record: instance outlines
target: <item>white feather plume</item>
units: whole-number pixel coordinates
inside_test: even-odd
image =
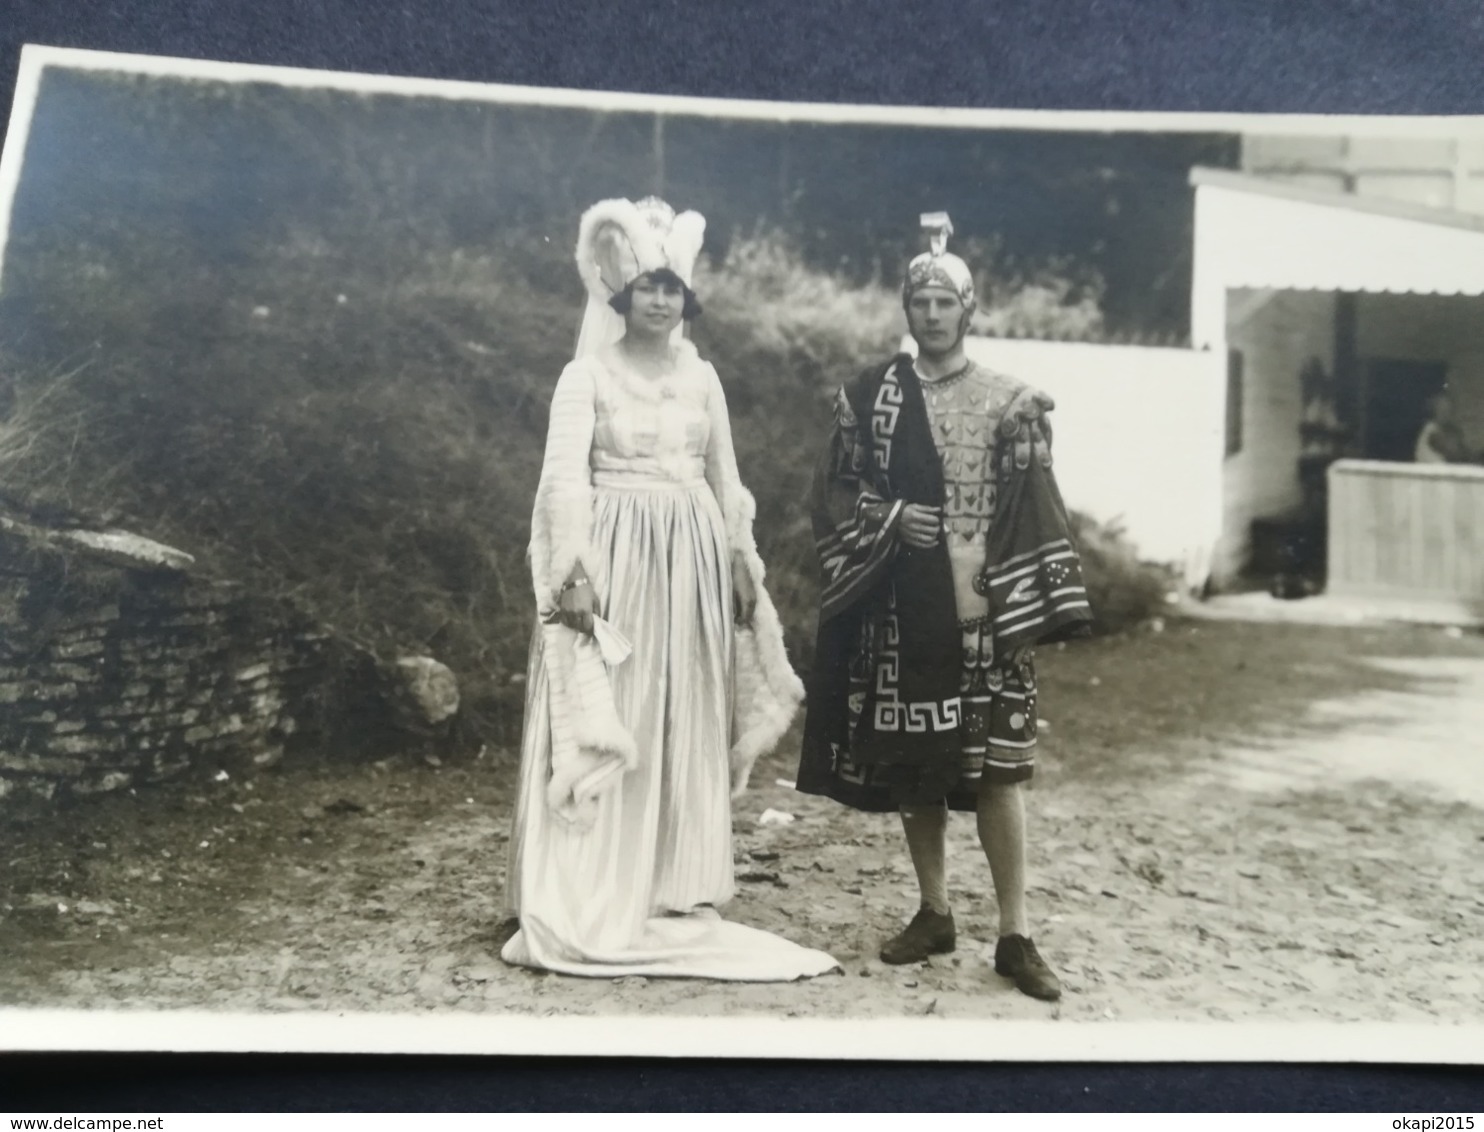
[[[642,274],[664,268],[672,270],[689,286],[704,238],[705,220],[700,214],[690,210],[676,215],[666,232],[653,227],[637,203],[619,198],[597,202],[583,213],[580,221],[576,252],[577,267],[590,296],[603,303]]]

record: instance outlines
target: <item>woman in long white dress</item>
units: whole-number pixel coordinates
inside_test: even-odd
[[[776,982],[817,975],[837,966],[830,956],[721,918],[718,911],[734,894],[730,809],[757,756],[778,742],[802,699],[802,687],[789,665],[752,536],[753,503],[738,477],[724,395],[715,371],[681,334],[684,319],[699,311],[689,284],[705,221],[653,200],[601,202],[583,216],[577,262],[590,295],[576,356],[557,381],[532,525],[531,562],[539,619],[531,651],[519,787],[506,898],[521,927],[501,951],[509,963],[578,975],[664,975]]]

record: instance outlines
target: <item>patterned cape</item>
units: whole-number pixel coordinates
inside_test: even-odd
[[[909,548],[899,537],[900,512],[909,502],[941,507],[945,499],[942,470],[913,361],[904,353],[846,383],[837,402],[837,422],[814,479],[810,510],[823,573],[819,631],[811,676],[798,789],[871,811],[893,810],[897,803],[850,780],[841,763],[861,767],[880,761],[919,767],[921,781],[940,784],[945,796],[955,783],[961,763],[960,633],[947,548],[942,540],[932,549]],[[1050,469],[1049,397],[1021,385],[1003,419],[992,463],[999,496],[976,589],[989,597],[997,652],[1087,634],[1092,619],[1063,503]]]

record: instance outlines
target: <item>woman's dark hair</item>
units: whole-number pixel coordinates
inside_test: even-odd
[[[642,275],[638,278],[647,278],[658,284],[674,286],[680,289],[683,295],[682,319],[686,321],[693,320],[703,312],[697,294],[670,268],[661,268]],[[633,288],[638,279],[636,279],[608,300],[609,304],[618,314],[626,316],[632,308],[633,296]]]

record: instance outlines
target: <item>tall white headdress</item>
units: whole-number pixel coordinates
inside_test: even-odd
[[[609,306],[609,300],[643,274],[662,269],[673,271],[689,288],[703,239],[706,220],[697,212],[688,211],[677,214],[671,206],[654,196],[635,202],[624,199],[605,200],[592,206],[581,217],[575,259],[589,296],[575,353],[580,357],[617,341],[624,334],[624,319]],[[677,337],[683,336],[683,327],[676,328]]]

